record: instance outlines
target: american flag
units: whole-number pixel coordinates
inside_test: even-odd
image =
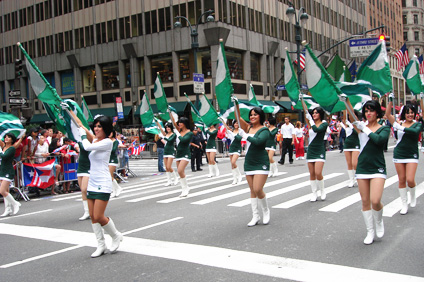
[[[410,60],[409,57],[408,50],[406,46],[406,44],[404,44],[401,48],[401,49],[396,52],[395,56],[397,57],[398,63],[398,71],[403,67],[407,66]]]
[[[418,59],[419,65],[419,70],[420,74],[424,74],[424,59],[422,54]]]
[[[301,53],[300,54],[300,66],[302,70],[305,68],[305,64],[306,60],[305,58],[305,54]],[[296,64],[298,64],[297,59],[293,62]]]

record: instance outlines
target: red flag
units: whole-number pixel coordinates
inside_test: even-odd
[[[24,172],[24,185],[26,186],[37,187],[42,189],[46,189],[54,184],[54,172],[53,168],[55,164],[55,159],[51,159],[41,164],[24,163],[23,174]]]

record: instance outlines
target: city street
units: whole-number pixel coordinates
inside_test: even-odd
[[[269,225],[246,226],[251,218],[249,189],[244,177],[241,184],[231,186],[232,178],[229,158],[218,158],[221,177],[207,178],[208,168],[205,163],[201,172],[192,172],[189,165],[186,170],[190,193],[187,198],[179,198],[180,185],[165,187],[166,176],[157,172],[157,160],[145,159],[130,161],[130,168],[138,175],[121,184],[124,189],[121,195],[109,202],[106,215],[112,217],[116,226],[125,236],[117,253],[104,255],[94,259],[89,257],[97,244],[89,221],[77,221],[83,212],[80,192],[37,198],[24,202],[18,215],[0,219],[0,281],[280,281],[424,281],[423,255],[424,213],[424,179],[423,154],[416,174],[418,204],[405,215],[399,215],[401,204],[398,191],[398,181],[392,158],[394,142],[390,138],[389,151],[385,153],[388,175],[383,196],[385,235],[382,239],[376,239],[372,245],[363,245],[366,230],[361,211],[361,202],[357,187],[347,188],[347,169],[343,153],[337,150],[328,152],[324,170],[327,197],[325,201],[309,202],[310,193],[309,176],[305,159],[296,161],[292,164],[278,165],[279,175],[268,179],[265,188],[271,209],[271,221]],[[244,157],[237,162],[242,170]],[[110,246],[110,237],[105,235]]]

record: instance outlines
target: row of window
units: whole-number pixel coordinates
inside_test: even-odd
[[[419,24],[419,15],[417,14],[413,14],[413,24]],[[408,17],[405,13],[402,18],[403,18],[403,23],[404,25],[408,24]],[[421,18],[421,22],[424,22],[424,16],[423,14]]]
[[[414,31],[413,35],[413,42],[414,41],[420,41],[420,32],[418,31]],[[411,40],[412,40],[408,38],[408,32],[406,31],[404,32],[403,33],[403,37],[405,38],[403,38],[405,42]],[[424,30],[422,33],[422,38],[424,38]]]

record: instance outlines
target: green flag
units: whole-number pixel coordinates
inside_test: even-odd
[[[416,55],[414,55],[407,66],[406,66],[404,71],[402,75],[405,79],[408,86],[412,93],[416,95],[422,92],[423,92],[423,87],[419,71],[419,67],[418,60]]]
[[[26,130],[24,128],[19,118],[11,114],[3,112],[0,111],[0,139],[4,141],[4,136],[9,133],[9,134],[13,134],[18,139],[24,135]]]
[[[342,94],[341,90],[337,87],[327,72],[314,54],[309,45],[306,45],[306,73],[306,78],[309,89],[309,91],[315,100],[327,112],[331,113],[334,107],[339,100],[339,95]]]
[[[198,127],[202,129],[202,131],[205,129],[205,125],[200,115],[200,114],[194,106],[188,96],[184,92],[185,98],[186,96],[187,101],[190,105],[191,109],[191,113],[194,124]]]
[[[290,99],[292,103],[292,105],[297,103],[299,100],[300,87],[297,78],[297,76],[294,70],[293,66],[288,50],[286,50],[286,59],[284,63],[284,81],[286,90]]]
[[[215,93],[220,111],[225,112],[230,106],[231,100],[231,96],[234,92],[234,90],[231,82],[231,78],[226,58],[223,42],[220,39],[220,46],[218,52],[217,63],[216,76]]]
[[[341,78],[344,72],[344,67],[346,66],[345,64],[338,54],[335,54],[331,62],[327,68],[326,70],[333,79],[335,81],[341,81]]]
[[[308,109],[313,109],[320,106],[313,98],[313,97],[309,95],[303,94],[303,99]],[[300,99],[296,102],[297,103],[293,105],[293,101],[292,104],[294,109],[304,110]]]
[[[254,85],[250,84],[250,88],[248,94],[248,103],[251,104],[256,105],[256,106],[261,108],[264,112],[265,113],[272,114],[276,114],[280,109],[280,107],[278,106],[264,105],[259,102],[256,98],[256,97],[253,86]]]
[[[84,116],[88,123],[89,122],[93,122],[94,120],[93,116],[92,116],[91,112],[86,103],[84,96],[81,96],[82,100],[82,103],[81,108],[83,112]]]
[[[208,127],[214,124],[220,123],[220,120],[218,119],[219,115],[210,103],[205,94],[203,93],[199,100],[199,114],[202,119],[207,127]]]
[[[342,82],[352,82],[352,79],[351,74],[349,70],[345,65],[343,68],[343,73],[340,78],[339,81]]]
[[[377,46],[370,55],[365,60],[361,65],[358,71],[356,81],[360,82],[362,81],[369,82],[373,90],[380,92],[381,96],[392,91],[392,80],[391,76],[389,63],[386,48],[385,40],[381,40]]]
[[[246,102],[240,101],[239,100],[240,117],[247,122],[249,122],[249,113],[251,109],[255,107],[260,107],[257,105]],[[235,108],[233,103],[231,101],[231,103],[228,109],[222,115],[223,118],[228,119],[236,119],[234,111],[235,111]]]
[[[148,94],[145,92],[142,99],[140,109],[140,118],[146,132],[153,134],[159,134],[160,130],[158,129],[154,119],[154,115],[148,98]]]
[[[67,135],[67,137],[76,142],[78,142],[82,141],[81,136],[79,132],[79,128],[77,124],[73,121],[70,115],[67,111],[63,110],[62,109],[62,114],[65,121],[65,127]],[[76,102],[70,99],[65,99],[64,101],[74,113],[80,120],[85,128],[89,129],[90,128],[87,120],[86,119],[82,110]]]
[[[54,123],[58,130],[65,134],[67,133],[66,128],[66,122],[62,114],[62,109],[59,107],[55,105],[52,105],[47,103],[43,103],[44,109],[45,107],[46,112],[49,117]]]
[[[27,53],[20,43],[17,44],[23,53],[26,59],[25,61],[28,72],[30,83],[38,99],[44,103],[60,106],[62,100],[58,94],[57,95],[56,89],[51,86],[42,73],[38,68],[31,58]]]
[[[369,87],[370,87],[369,83],[361,83],[355,82],[357,83],[347,82],[336,82],[337,87],[348,97],[351,104],[354,109],[359,111],[362,109],[362,105],[367,101],[372,99],[369,93]],[[340,101],[339,100],[331,112],[333,113],[347,109],[346,108],[345,103]]]
[[[158,74],[155,81],[154,88],[154,95],[159,115],[163,120],[170,121],[170,117],[168,111],[167,111],[169,107],[160,77],[159,72]],[[175,113],[177,111],[171,107],[171,111]]]

